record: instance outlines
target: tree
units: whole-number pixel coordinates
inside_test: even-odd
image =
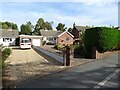
[[[68,28],[68,32],[72,33],[72,28]]]
[[[47,30],[45,29],[49,30],[52,30],[52,26],[53,22],[49,22],[47,21],[45,22],[43,18],[39,18],[36,25],[35,26],[34,33],[35,35],[39,35],[40,34],[40,30]]]
[[[45,26],[47,30],[52,30],[52,21],[51,23],[46,21]]]
[[[2,26],[3,29],[8,29],[7,23],[6,25],[3,21]]]
[[[1,27],[4,29],[11,29],[18,30],[18,28],[17,24],[14,24],[16,23],[5,21],[7,22],[0,22]]]
[[[33,27],[33,26],[30,21],[28,22],[25,23],[27,24],[22,24],[20,27],[21,31],[20,34],[31,35]]]
[[[66,25],[65,24],[59,23],[57,27],[56,26],[57,31],[64,31],[68,28],[64,26]]]

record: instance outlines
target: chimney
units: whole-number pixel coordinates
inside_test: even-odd
[[[75,27],[75,23],[74,21],[73,27]]]

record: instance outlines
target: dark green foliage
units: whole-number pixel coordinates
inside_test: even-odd
[[[17,24],[14,24],[16,23],[5,21],[7,22],[0,22],[0,28],[7,29],[11,29],[18,30],[18,28]]]
[[[27,24],[22,24],[20,27],[21,31],[20,34],[31,35],[32,33],[32,31],[34,27],[31,23],[30,21],[28,22],[25,23]]]
[[[118,41],[117,48],[115,49],[120,50],[120,30],[118,30]]]
[[[67,27],[65,27],[65,24],[59,23],[57,27],[56,26],[57,31],[66,31]]]
[[[72,33],[72,28],[68,28],[68,32],[71,33]]]
[[[11,53],[11,49],[9,48],[5,48],[2,52],[2,57],[4,61]]]
[[[92,47],[96,47],[99,52],[104,52],[113,50],[117,47],[118,43],[118,32],[120,32],[120,31],[119,31],[116,29],[104,27],[97,27],[89,29],[88,28],[85,32],[84,39],[84,44],[87,51],[87,52],[91,51],[91,50]]]
[[[43,41],[42,45],[45,45],[46,43],[46,41]]]
[[[86,52],[83,44],[78,44],[80,45],[76,45],[74,49],[74,52],[75,56],[78,55],[76,56],[81,56],[82,57],[86,56]]]
[[[52,26],[53,22],[49,22],[47,21],[45,22],[43,18],[39,18],[35,26],[34,31],[35,36],[36,35],[40,35],[40,30],[52,30]]]
[[[9,48],[5,48],[2,52],[2,65],[0,66],[4,67],[5,65],[5,61],[7,58],[11,53],[11,49]]]

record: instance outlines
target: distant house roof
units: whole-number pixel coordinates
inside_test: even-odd
[[[71,37],[75,37],[67,31],[62,32],[64,31],[60,31],[48,30],[40,30],[41,36],[47,36],[51,37],[49,36],[54,37],[59,37],[63,34],[67,32]]]
[[[83,31],[89,28],[90,27],[82,26],[75,26],[75,28],[79,31]]]
[[[40,35],[43,36],[51,36],[56,37],[63,32],[59,31],[49,30],[40,30]]]
[[[19,31],[17,30],[5,29],[0,29],[0,37],[9,37],[14,38],[19,37]]]

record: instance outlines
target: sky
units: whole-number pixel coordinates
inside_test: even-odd
[[[54,0],[23,0],[4,0],[0,1],[0,21],[8,21],[16,23],[20,30],[20,25],[24,24],[29,21],[30,21],[34,26],[39,18],[43,18],[45,21],[49,21],[49,22],[53,21],[53,29],[56,29],[56,27],[58,24],[59,23],[64,23],[69,29],[69,27],[73,27],[73,25],[74,21],[76,25],[83,26],[89,25],[90,26],[94,25],[95,26],[109,26],[111,25],[118,26],[118,1],[120,0],[89,0],[89,3],[88,0],[74,0],[74,2],[71,0],[66,1],[60,0],[62,1]]]

